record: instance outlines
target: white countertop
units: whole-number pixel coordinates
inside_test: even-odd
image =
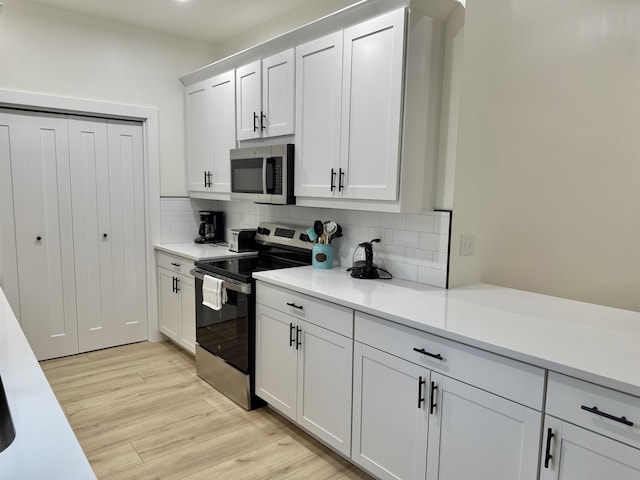
[[[227,244],[197,244],[193,243],[159,244],[155,244],[154,249],[177,255],[194,260],[198,260],[244,256],[256,255],[258,251],[238,253],[230,251]]]
[[[310,266],[255,273],[253,278],[313,296],[430,333],[631,394],[640,397],[640,313],[484,284],[446,290],[422,284],[400,280],[363,280],[351,278],[343,267],[326,270],[314,270]]]
[[[55,396],[34,355],[1,288],[0,291],[0,372],[16,434],[15,438],[8,448],[0,453],[0,479],[23,480],[41,479],[54,480],[87,480],[96,478]]]

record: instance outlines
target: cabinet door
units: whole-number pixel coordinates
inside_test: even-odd
[[[180,294],[175,292],[175,282],[177,277],[171,271],[162,268],[158,268],[158,285],[159,307],[159,327],[161,332],[170,337],[173,341],[178,341],[180,337],[180,323],[181,307]]]
[[[363,344],[355,341],[354,348],[353,430],[352,460],[381,479],[404,479],[408,480],[425,479],[428,420],[428,408],[430,371],[418,366]]]
[[[257,395],[266,401],[274,408],[286,416],[295,421],[296,416],[297,351],[295,343],[295,330],[297,326],[297,320],[293,317],[257,303],[256,310],[256,377],[255,386]]]
[[[8,156],[1,159],[2,162],[10,162],[12,176],[15,236],[20,308],[20,323],[38,360],[78,353],[74,271],[72,213],[68,142],[67,120],[65,116],[22,112],[20,114],[0,113],[0,122],[9,141]]]
[[[178,278],[178,286],[180,294],[180,344],[194,355],[195,353],[195,337],[196,333],[195,306],[195,282],[193,278],[180,275]]]
[[[110,229],[106,238],[111,254],[110,258],[113,275],[113,303],[116,340],[112,345],[116,345],[146,340],[148,336],[147,327],[147,304],[145,214],[143,146],[142,137],[142,124],[135,122],[108,120],[107,125],[109,160],[109,201]]]
[[[396,200],[398,192],[403,80],[405,11],[400,9],[344,30],[341,154],[341,166],[346,171],[344,196],[349,198],[379,200]]]
[[[236,70],[236,104],[237,126],[237,140],[245,140],[249,139],[260,138],[262,133],[261,128],[261,119],[263,122],[261,107],[262,102],[261,95],[261,62],[259,60],[247,65],[241,67]]]
[[[304,321],[300,321],[300,346],[297,387],[297,422],[345,456],[350,455],[351,439],[352,360],[353,343],[351,339]]]
[[[640,480],[640,451],[627,445],[547,415],[546,414],[543,436],[543,448],[541,457],[540,480],[599,480],[604,479],[627,480]],[[547,451],[550,457],[547,463]]]
[[[214,192],[230,193],[230,156],[229,151],[237,146],[236,139],[235,83],[235,71],[231,71],[212,78],[209,83],[210,97],[210,114],[211,134],[213,143],[212,166],[207,168],[211,169],[210,190]]]
[[[338,181],[340,150],[340,137],[342,73],[342,32],[337,32],[296,48],[296,78],[295,93],[296,97],[295,116],[295,192],[297,196],[318,197],[331,197],[338,194]]]
[[[212,140],[210,120],[209,81],[202,81],[185,88],[185,122],[187,163],[188,191],[209,191],[209,188],[205,187],[205,174],[211,170],[212,158]]]
[[[537,476],[537,464],[539,448],[541,414],[529,408],[436,373],[432,373],[431,379],[436,388],[434,414],[430,415],[429,428],[427,480],[456,480],[470,478],[481,480],[535,480]]]
[[[69,131],[71,176],[73,207],[73,224],[78,323],[79,351],[89,351],[117,344],[115,328],[113,287],[114,281],[111,254],[111,240],[108,235],[111,231],[109,160],[107,141],[107,122],[102,119],[69,119]]]
[[[262,108],[264,115],[264,134],[269,137],[283,135],[292,135],[294,131],[294,90],[295,84],[294,49],[290,49],[262,60]]]

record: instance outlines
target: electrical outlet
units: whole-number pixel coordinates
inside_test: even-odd
[[[474,234],[461,234],[460,245],[460,256],[468,256],[473,255],[474,245]]]

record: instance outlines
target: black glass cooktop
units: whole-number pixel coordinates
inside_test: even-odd
[[[261,252],[258,256],[234,258],[221,260],[214,260],[196,261],[195,266],[203,270],[244,282],[248,282],[254,272],[273,270],[311,264],[311,252],[303,252],[282,250],[275,252]]]

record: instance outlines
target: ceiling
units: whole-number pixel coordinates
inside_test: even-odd
[[[222,42],[287,13],[319,0],[25,0],[29,2],[68,10],[114,21],[127,23],[142,27],[215,43]]]

